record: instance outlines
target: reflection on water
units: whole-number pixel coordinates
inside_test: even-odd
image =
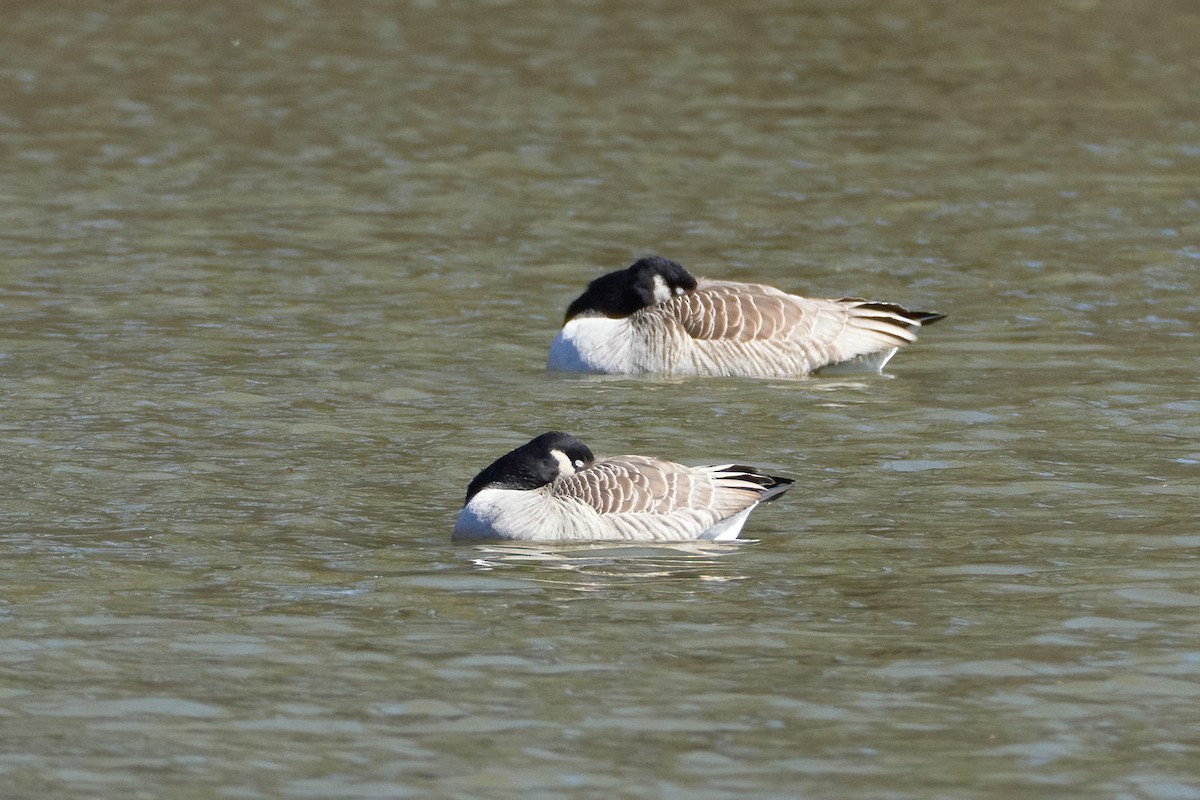
[[[736,559],[725,560],[742,548],[755,544],[750,539],[733,543],[721,544],[692,542],[649,545],[621,545],[589,543],[552,547],[515,544],[511,545],[476,545],[471,562],[477,569],[494,570],[533,568],[522,573],[525,579],[552,582],[559,586],[571,586],[581,591],[597,588],[610,588],[618,580],[643,582],[649,580],[709,581],[718,582],[743,580],[748,576],[739,573]]]
[[[0,795],[7,797],[1027,797],[1197,798],[1197,437],[1195,322],[1200,306],[1194,52],[1200,19],[1188,3],[774,3],[752,8],[677,2],[329,4],[274,0],[239,6],[12,4],[0,34],[7,67],[0,71],[0,311],[0,564]],[[763,282],[811,296],[869,295],[950,314],[876,377],[787,381],[671,381],[549,374],[542,367],[563,310],[589,279],[655,251],[707,275]],[[644,452],[696,464],[741,459],[799,479],[793,492],[753,517],[742,545],[455,547],[447,540],[467,482],[489,458],[547,429],[571,430],[601,454]]]

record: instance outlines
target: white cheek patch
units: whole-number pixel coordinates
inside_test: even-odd
[[[575,474],[576,469],[572,461],[562,450],[552,449],[551,454],[558,464],[560,476],[570,476]]]
[[[656,303],[661,304],[670,300],[673,295],[671,288],[667,284],[664,278],[660,275],[654,275],[654,298]]]

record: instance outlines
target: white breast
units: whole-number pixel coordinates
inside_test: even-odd
[[[550,369],[578,372],[619,373],[634,371],[634,335],[628,319],[613,319],[606,317],[580,317],[568,321],[559,332],[551,346],[547,364]]]
[[[544,514],[545,492],[539,491],[488,488],[479,491],[461,511],[454,527],[452,539],[511,539],[528,538],[527,530],[536,530]]]
[[[530,540],[549,541],[574,539],[585,540],[629,538],[616,535],[610,525],[606,525],[595,511],[579,500],[554,498],[547,487],[533,490],[490,488],[479,491],[461,511],[455,525],[452,537],[454,541],[483,540]]]

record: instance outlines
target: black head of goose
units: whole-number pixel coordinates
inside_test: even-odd
[[[693,467],[647,456],[620,456],[596,459],[589,448],[569,433],[547,432],[504,455],[481,471],[469,485],[466,500],[454,527],[453,540],[610,541],[660,541],[729,540],[736,539],[751,511],[761,503],[774,499],[792,486],[792,480],[767,474],[755,468],[732,464]]]
[[[548,485],[561,476],[569,475],[593,463],[594,457],[590,449],[571,434],[551,431],[542,434],[502,456],[480,472],[469,484],[464,503],[468,504],[482,489],[532,490]]]
[[[940,313],[909,310],[897,304],[856,298],[815,299],[789,294],[770,286],[693,277],[684,267],[666,257],[654,256],[638,260],[628,268],[593,279],[583,294],[569,305],[562,327],[551,346],[547,364],[550,369],[617,374],[657,373],[680,376],[696,375],[795,378],[820,370],[880,371],[899,348],[916,341],[916,331],[945,317]]]
[[[686,269],[672,260],[657,255],[640,259],[626,269],[608,273],[590,282],[583,294],[570,304],[564,318],[564,324],[580,316],[603,316],[611,318],[625,318],[640,310],[664,303],[676,296],[696,289],[697,281]]]

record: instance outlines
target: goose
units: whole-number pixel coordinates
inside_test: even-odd
[[[692,467],[657,458],[633,455],[597,459],[586,445],[570,434],[551,430],[498,458],[472,480],[452,534],[453,541],[481,540],[682,542],[699,540],[726,541],[736,539],[753,508],[774,498],[791,488],[791,479],[768,475],[755,468],[732,464]]]
[[[554,370],[616,374],[656,373],[673,376],[731,376],[773,378],[799,378],[826,367],[827,371],[880,372],[899,347],[915,342],[917,330],[944,318],[945,314],[909,310],[897,304],[859,299],[812,299],[789,294],[770,286],[694,277],[681,264],[658,255],[637,260],[631,267],[597,277],[567,309],[562,327],[551,345],[547,367]]]

